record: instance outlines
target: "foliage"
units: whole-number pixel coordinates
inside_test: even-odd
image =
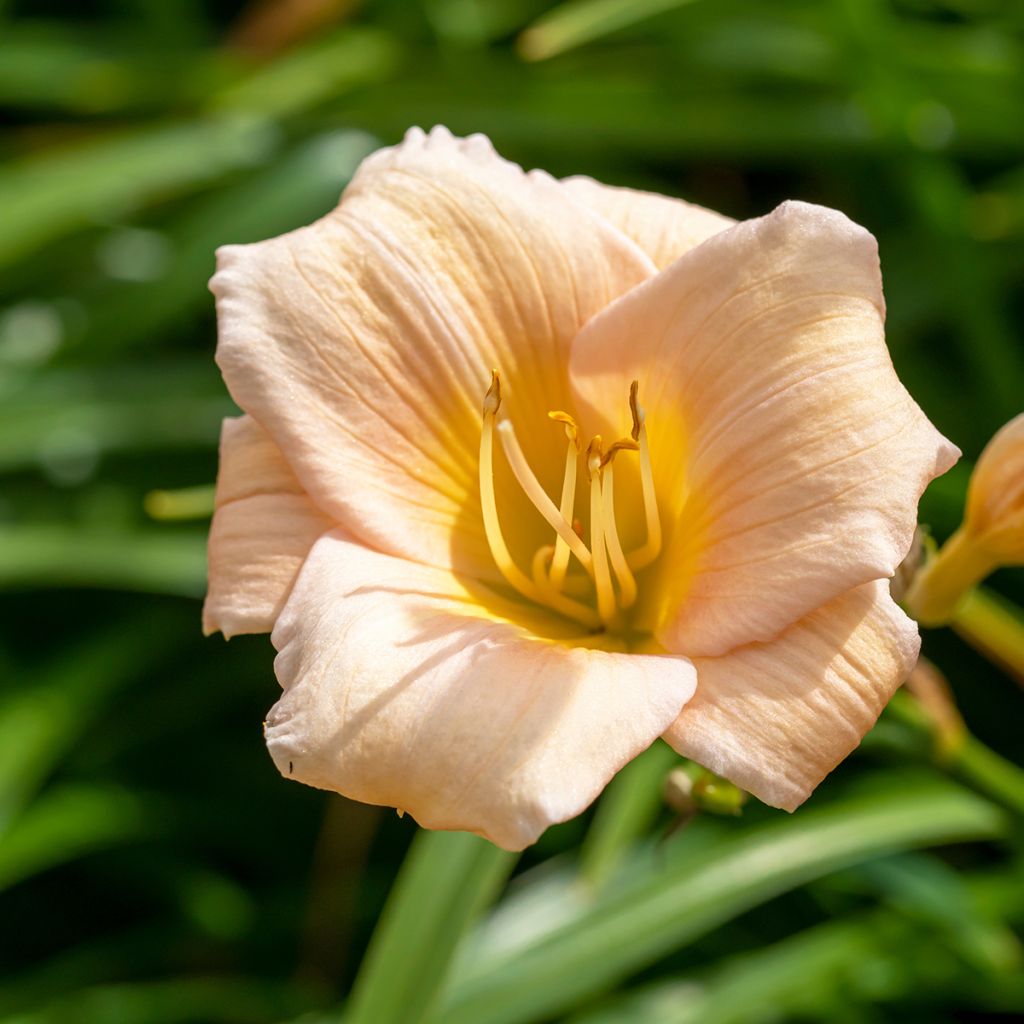
[[[417,833],[411,821],[282,782],[262,750],[259,722],[276,693],[267,638],[224,641],[199,636],[205,533],[219,419],[233,410],[211,358],[215,332],[206,284],[217,244],[263,239],[328,211],[361,157],[414,123],[489,133],[501,152],[524,164],[677,194],[738,217],[760,214],[790,195],[840,207],[880,239],[894,361],[913,394],[969,459],[927,494],[922,517],[943,537],[959,520],[970,461],[1024,395],[1024,110],[1024,6],[995,0],[603,0],[324,0],[268,4],[193,0],[0,3],[0,210],[0,600],[5,628],[0,647],[0,1024],[342,1021],[352,1024],[523,1024],[566,1018],[571,1024],[938,1021],[1024,1013],[1019,931],[1024,918],[1023,775],[1006,757],[1020,757],[1019,689],[950,630],[928,635],[925,649],[949,677],[972,736],[952,759],[910,697],[889,711],[858,753],[792,818],[749,802],[741,815],[676,822],[658,794],[674,756],[658,745],[621,775],[591,814],[553,830],[518,862],[470,836]],[[1004,600],[979,597],[980,617],[1008,616],[1024,595],[1020,573],[995,578]]]

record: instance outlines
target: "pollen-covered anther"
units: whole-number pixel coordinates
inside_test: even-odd
[[[485,417],[496,415],[501,405],[501,386],[499,373],[496,368],[491,370],[492,376],[490,385],[485,394],[483,402],[483,416]]]
[[[561,423],[565,426],[565,431],[567,439],[571,442],[578,452],[580,447],[578,426],[572,416],[560,410],[553,410],[548,412],[548,417],[553,421]]]

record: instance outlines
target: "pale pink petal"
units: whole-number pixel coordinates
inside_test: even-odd
[[[208,591],[203,610],[203,627],[206,634],[220,631],[227,637],[243,633],[269,632],[314,541],[334,525],[303,491],[277,446],[250,416],[224,419],[221,436],[220,459],[214,513],[208,544]]]
[[[651,258],[658,268],[664,268],[686,252],[735,223],[733,219],[713,211],[672,197],[620,187],[608,186],[586,177],[574,177],[563,180],[563,184],[571,193],[609,221],[641,247]]]
[[[858,745],[898,686],[904,681],[916,662],[920,644],[916,626],[891,599],[885,580],[856,588],[798,622],[773,641],[740,648],[720,658],[697,658],[698,692],[664,737],[675,749],[770,804],[791,811],[804,801],[823,778]]]
[[[919,495],[930,480],[950,467],[960,453],[935,430],[895,376],[883,335],[883,305],[875,238],[837,212],[801,203],[785,203],[768,217],[743,223],[713,237],[611,306],[584,328],[573,347],[572,372],[577,392],[593,426],[613,435],[629,429],[624,384],[636,377],[647,420],[663,519],[672,532],[658,566],[661,586],[647,586],[664,597],[659,636],[668,649],[712,657],[753,640],[765,640],[848,589],[893,574],[912,541]]]
[[[620,767],[652,743],[670,725],[694,690],[694,666],[682,657],[612,653],[554,642],[488,613],[452,574],[374,552],[333,532],[316,543],[271,637],[280,652],[274,667],[286,692],[268,716],[267,739],[272,758],[283,775],[366,802],[400,807],[427,828],[475,831],[507,849],[522,849],[549,825],[572,817],[587,806]]]
[[[219,328],[218,360],[233,397],[270,432],[318,505],[374,547],[430,564],[497,576],[483,534],[478,493],[477,466],[482,400],[493,367],[502,372],[507,413],[516,424],[526,452],[546,486],[559,485],[563,457],[561,429],[545,418],[548,410],[566,405],[568,350],[581,324],[655,269],[638,247],[544,174],[524,172],[500,158],[482,135],[460,140],[439,128],[426,135],[417,129],[399,146],[376,153],[363,163],[337,210],[315,224],[268,242],[220,249],[212,288],[217,297]],[[502,463],[497,493],[513,532],[528,529],[521,546],[529,552],[550,538],[539,516],[525,514],[527,506]]]

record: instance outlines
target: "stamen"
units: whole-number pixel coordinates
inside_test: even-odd
[[[620,588],[620,604],[623,609],[629,608],[635,603],[637,595],[636,582],[623,552],[617,530],[614,503],[614,486],[613,465],[609,458],[603,471],[602,492],[602,509],[605,540],[611,564]]]
[[[496,415],[501,403],[500,377],[497,370],[492,370],[492,380],[484,398],[479,467],[480,494],[485,533],[492,556],[506,580],[520,593],[533,600],[539,600],[537,589],[515,564],[505,542],[498,517],[494,487],[493,460],[493,432]]]
[[[511,422],[505,419],[497,428],[507,457],[514,474],[527,496],[545,519],[589,572],[592,566],[591,553],[582,541],[573,531],[570,524],[544,491],[528,464],[516,438]]]
[[[601,469],[602,459],[601,436],[594,437],[587,449],[587,466],[590,477],[591,542],[593,553],[593,568],[599,615],[601,620],[608,625],[616,614],[616,602],[609,569],[605,538],[604,519],[602,498]]]
[[[561,411],[552,411],[547,414],[553,420],[564,424],[568,445],[559,511],[563,519],[572,524],[573,532],[580,537],[580,531],[576,530],[572,514],[574,510],[578,454],[580,448],[577,425],[571,416]],[[550,573],[550,583],[555,590],[561,590],[565,581],[571,549],[559,533],[556,538]]]
[[[634,380],[631,385],[629,401],[633,421],[632,436],[639,446],[642,494],[646,525],[647,538],[643,546],[629,553],[627,560],[629,567],[635,572],[651,564],[659,555],[662,542],[661,529],[645,422],[645,412],[638,402],[638,382]]]
[[[597,628],[601,622],[591,609],[560,594],[541,589],[516,566],[506,545],[498,518],[494,488],[493,461],[493,435],[495,418],[501,403],[500,377],[494,369],[490,386],[484,398],[479,467],[481,503],[485,533],[492,556],[502,574],[511,586],[529,600],[548,605],[561,614],[590,628]]]
[[[591,628],[622,626],[620,611],[633,607],[637,600],[636,571],[652,563],[661,551],[662,535],[644,412],[638,401],[638,382],[633,380],[629,394],[632,428],[630,437],[620,438],[605,448],[601,436],[595,436],[584,453],[590,487],[590,548],[585,544],[580,521],[574,516],[580,446],[578,426],[572,416],[560,410],[550,411],[549,418],[563,425],[568,443],[559,506],[555,505],[528,464],[510,420],[497,421],[502,401],[500,374],[493,370],[491,383],[484,398],[480,458],[481,505],[488,544],[496,563],[508,583],[526,598]],[[556,534],[553,543],[542,545],[533,555],[528,576],[516,565],[502,535],[495,499],[493,453],[495,428],[515,478],[533,505]],[[647,537],[644,545],[625,555],[618,530],[614,488],[614,459],[620,451],[638,451]],[[574,554],[587,573],[569,574],[570,556]],[[596,613],[575,597],[597,604]]]

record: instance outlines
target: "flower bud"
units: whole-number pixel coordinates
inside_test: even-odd
[[[910,611],[923,625],[938,625],[950,620],[963,596],[987,575],[1000,566],[1024,564],[1024,413],[999,430],[983,451],[976,465],[969,485],[964,519],[960,527],[918,575],[907,594],[906,603]]]
[[[1024,565],[1024,412],[997,432],[979,458],[969,486],[965,525],[979,546],[984,548],[999,565]]]

